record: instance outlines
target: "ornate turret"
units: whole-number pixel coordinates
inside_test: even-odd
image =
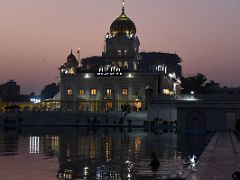
[[[68,74],[75,74],[76,72],[76,68],[77,68],[79,63],[76,57],[73,55],[72,51],[71,49],[71,53],[70,53],[67,58],[67,62],[63,65],[60,67],[60,69],[61,73]]]
[[[71,52],[67,58],[67,63],[74,65],[74,66],[78,66],[78,62],[75,56],[73,54],[71,49]]]

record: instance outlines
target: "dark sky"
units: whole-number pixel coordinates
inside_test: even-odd
[[[104,37],[113,21],[121,12],[121,0],[40,0],[1,0],[0,7],[0,83],[7,82],[10,78],[16,80],[21,86],[21,93],[39,92],[46,84],[59,81],[58,67],[65,62],[71,48],[75,51],[79,46],[81,49],[81,57],[86,57],[94,55],[101,55],[104,44]],[[184,75],[190,75],[199,72],[207,75],[208,79],[212,79],[219,82],[223,85],[234,86],[240,86],[240,19],[240,0],[235,0],[126,0],[126,14],[134,21],[137,28],[137,34],[141,42],[141,51],[159,51],[164,52],[177,53],[183,60],[182,66]]]

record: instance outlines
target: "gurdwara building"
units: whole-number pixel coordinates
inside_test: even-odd
[[[110,32],[106,34],[104,49],[101,56],[95,56],[78,60],[72,51],[67,58],[67,62],[60,67],[60,97],[62,110],[71,111],[123,111],[127,109],[129,111],[139,111],[146,110],[148,101],[150,98],[164,94],[170,96],[174,96],[180,94],[181,84],[180,78],[181,76],[181,58],[175,54],[155,52],[139,52],[140,41],[136,33],[136,27],[134,23],[126,14],[124,6],[123,5],[121,14],[113,22],[110,27]]]

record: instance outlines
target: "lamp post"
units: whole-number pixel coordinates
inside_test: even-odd
[[[193,99],[195,92],[193,91],[190,92],[191,96],[190,94],[190,99]]]

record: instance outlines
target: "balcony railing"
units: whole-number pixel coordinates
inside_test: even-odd
[[[113,96],[111,95],[112,96],[106,95],[105,94],[104,99],[113,99]]]

